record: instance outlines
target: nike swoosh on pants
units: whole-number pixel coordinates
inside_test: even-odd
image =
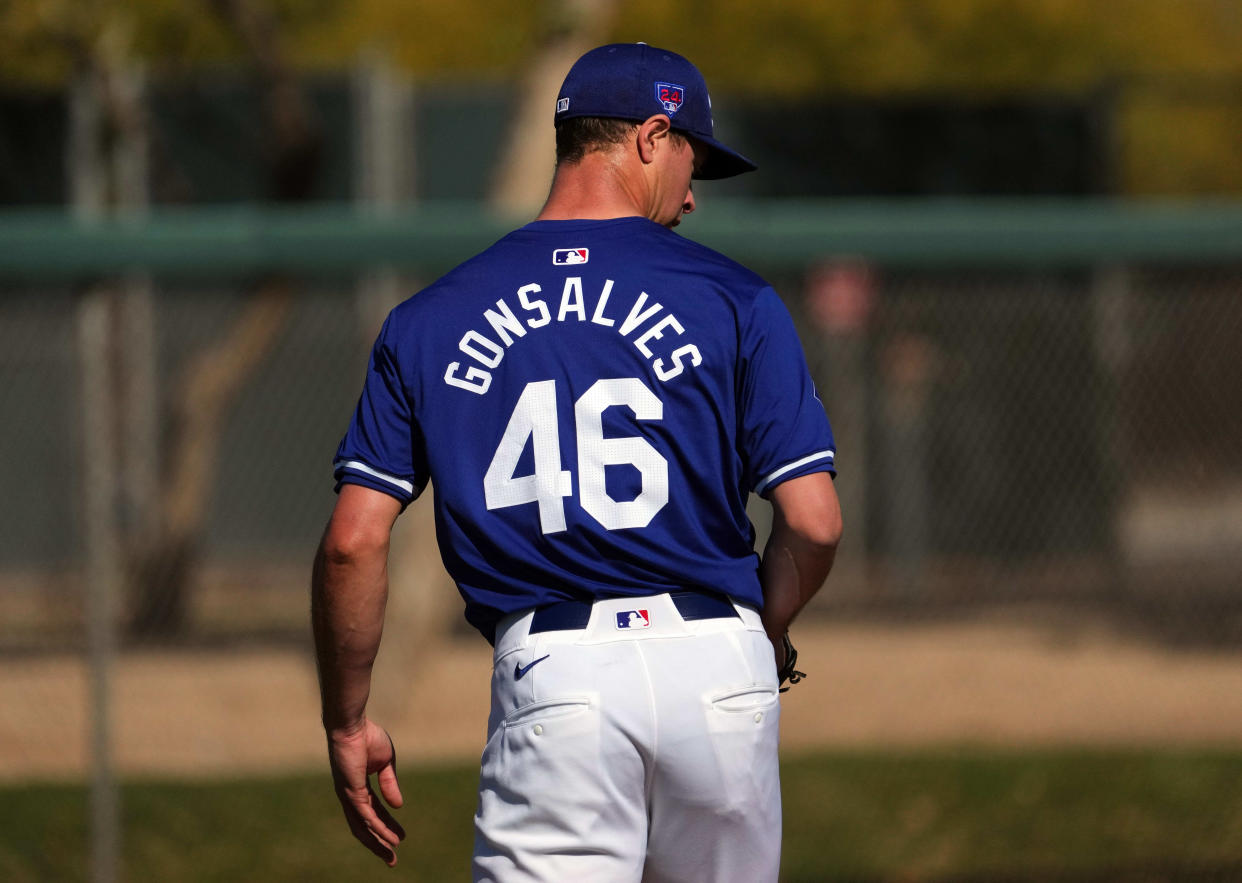
[[[544,654],[546,655],[529,663],[524,667],[519,664],[515,663],[515,672],[514,674],[515,680],[519,680],[534,666],[545,659],[549,658],[550,654]]]

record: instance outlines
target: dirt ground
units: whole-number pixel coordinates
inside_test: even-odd
[[[784,696],[782,728],[785,749],[959,746],[1242,746],[1242,649],[1224,652],[1192,651],[1150,644],[1085,624],[1070,630],[1038,623],[983,618],[970,622],[898,624],[800,624],[796,634],[808,679]],[[197,777],[246,776],[316,768],[323,756],[314,670],[308,651],[291,649],[127,653],[118,660],[113,676],[112,740],[121,775]],[[484,738],[491,657],[483,641],[462,639],[427,649],[409,671],[393,670],[398,654],[382,655],[372,716],[389,726],[405,763],[477,760]],[[38,656],[0,660],[0,780],[83,779],[90,771],[90,680],[79,658]]]

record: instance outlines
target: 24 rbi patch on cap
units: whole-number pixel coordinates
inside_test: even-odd
[[[656,96],[666,112],[671,116],[676,114],[684,102],[685,90],[683,86],[664,82],[656,82],[655,86]]]

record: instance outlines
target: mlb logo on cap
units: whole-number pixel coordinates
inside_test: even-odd
[[[588,262],[589,253],[589,249],[585,248],[570,248],[568,249],[560,249],[554,250],[553,257],[553,264],[559,266],[581,264]]]
[[[633,610],[621,611],[616,613],[616,625],[617,629],[625,629],[646,628],[650,626],[650,619],[648,610],[642,609],[640,610]]]
[[[683,104],[685,91],[683,86],[658,81],[655,85],[657,99],[671,117],[676,114]]]

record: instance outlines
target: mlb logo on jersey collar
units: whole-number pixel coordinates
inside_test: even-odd
[[[640,629],[647,628],[651,625],[649,611],[646,609],[638,610],[626,610],[616,612],[616,628],[620,630],[633,629]]]
[[[567,249],[555,249],[553,255],[553,263],[558,266],[582,264],[587,263],[589,256],[589,248],[569,248]]]

